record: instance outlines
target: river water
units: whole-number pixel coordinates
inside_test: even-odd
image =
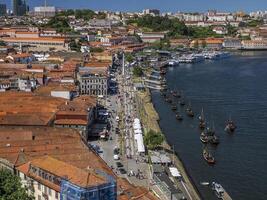
[[[207,119],[210,124],[214,123],[217,135],[220,137],[221,143],[216,147],[209,146],[210,151],[214,154],[216,161],[215,166],[210,166],[203,160],[202,153],[203,146],[199,139],[200,134],[197,117],[194,119],[188,118],[184,112],[185,108],[180,107],[184,117],[184,122],[179,122],[175,119],[175,115],[171,108],[170,104],[165,102],[159,91],[152,91],[152,97],[154,105],[160,116],[160,125],[170,145],[174,145],[175,149],[202,195],[204,199],[216,199],[210,188],[199,184],[201,181],[215,181],[221,183],[226,190],[234,200],[267,200],[267,90],[267,52],[244,52],[223,60],[207,61],[196,64],[180,64],[179,66],[169,68],[166,76],[168,87],[174,90],[183,90],[186,100],[191,103],[194,112],[198,115],[203,107]],[[224,132],[225,122],[230,116],[235,121],[237,128],[234,134],[230,135]]]

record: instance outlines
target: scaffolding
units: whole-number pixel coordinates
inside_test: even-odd
[[[98,169],[97,174],[105,177],[107,181],[105,184],[95,186],[86,188],[80,187],[74,184],[67,180],[62,180],[61,182],[61,186],[60,199],[63,200],[116,200],[117,198],[117,184],[115,179],[111,176],[99,170]]]

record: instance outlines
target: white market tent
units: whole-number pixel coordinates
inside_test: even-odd
[[[177,168],[173,167],[170,167],[169,169],[172,176],[175,177],[181,177],[181,175]]]
[[[137,144],[137,152],[140,153],[144,153],[145,151],[145,149],[143,139],[143,135],[141,134],[137,134],[134,136]]]
[[[142,134],[142,130],[140,129],[135,129],[134,132],[136,134]]]
[[[134,121],[134,123],[140,123],[140,120],[137,118],[135,118]]]
[[[133,126],[134,130],[141,129],[141,125],[139,124],[134,124]]]

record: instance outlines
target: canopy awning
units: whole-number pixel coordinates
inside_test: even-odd
[[[143,139],[143,135],[141,134],[137,134],[134,136],[137,144],[137,149],[138,153],[144,153],[145,151],[145,149]]]
[[[169,169],[172,176],[175,177],[181,177],[181,175],[177,168],[173,167],[170,167]]]

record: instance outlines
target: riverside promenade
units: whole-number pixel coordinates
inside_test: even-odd
[[[158,114],[154,108],[151,98],[149,90],[145,90],[147,91],[139,92],[136,94],[137,106],[142,123],[143,126],[145,130],[145,132],[149,130],[153,130],[156,132],[161,132],[161,130],[158,123],[159,119],[159,118]],[[180,172],[184,180],[180,181],[175,181],[175,186],[181,190],[187,197],[187,199],[194,200],[200,200],[201,198],[199,193],[194,185],[191,180],[184,167],[182,161],[179,159],[180,158],[172,153],[169,153],[169,156],[173,158],[173,163],[177,168]],[[167,142],[166,139],[162,145],[162,147],[168,152],[173,152],[172,148],[170,146]]]

